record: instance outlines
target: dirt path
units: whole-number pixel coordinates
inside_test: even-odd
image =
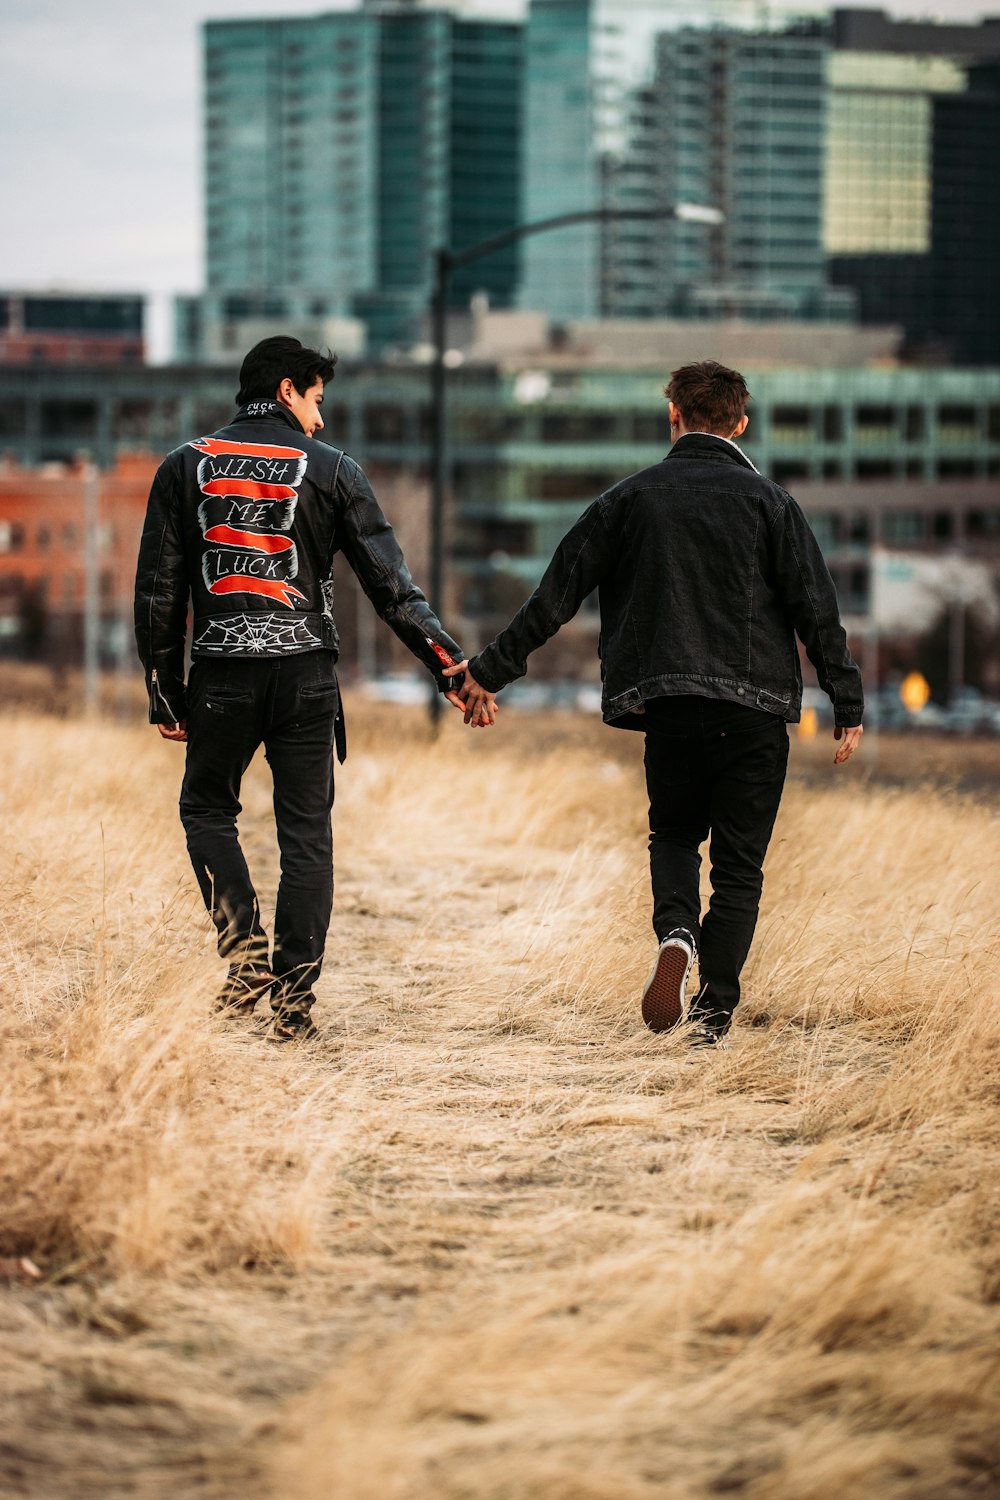
[[[988,1437],[997,1393],[984,1363],[998,1324],[988,1228],[996,1208],[981,1166],[994,1139],[997,1053],[982,1051],[974,1084],[936,1099],[924,1065],[968,1073],[933,1005],[942,985],[986,1021],[983,950],[989,902],[967,893],[992,834],[981,810],[917,800],[913,794],[790,791],[769,868],[767,897],[733,1051],[707,1054],[642,1030],[636,997],[652,954],[638,769],[579,744],[543,756],[367,743],[362,733],[338,793],[338,883],[332,957],[323,980],[320,1042],[285,1050],[201,1019],[216,976],[174,848],[160,866],[142,855],[176,834],[151,798],[126,816],[111,783],[150,748],[123,734],[105,771],[104,873],[98,881],[92,841],[65,855],[78,878],[73,919],[45,909],[38,884],[5,908],[10,955],[47,951],[48,981],[7,990],[9,1057],[39,1073],[12,1098],[7,1126],[47,1205],[76,1172],[80,1191],[60,1209],[35,1205],[23,1180],[3,1252],[32,1254],[43,1275],[1,1286],[0,1493],[46,1500],[116,1497],[507,1497],[912,1496],[988,1493],[998,1474]],[[266,780],[255,773],[246,798],[245,839],[252,861],[272,869]],[[91,1049],[88,1075],[74,1011],[96,995],[108,1054]],[[44,855],[42,826],[22,841],[22,876]],[[151,931],[176,933],[170,964]],[[122,1165],[141,1133],[145,1155]]]

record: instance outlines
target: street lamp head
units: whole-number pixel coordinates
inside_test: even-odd
[[[721,210],[710,206],[681,202],[676,205],[675,216],[678,220],[714,225],[718,225],[724,222],[725,216]]]

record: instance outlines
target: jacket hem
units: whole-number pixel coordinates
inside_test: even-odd
[[[667,674],[643,680],[625,691],[610,697],[605,693],[602,702],[602,714],[604,721],[613,727],[643,729],[644,702],[651,699],[672,696],[697,696],[724,701],[769,712],[789,723],[799,722],[802,696],[797,692],[789,695],[776,693],[746,680],[690,674]]]

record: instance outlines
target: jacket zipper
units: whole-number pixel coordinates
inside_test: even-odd
[[[151,672],[151,682],[156,692],[157,696],[170,716],[171,723],[179,723],[171,707],[160,687],[158,681],[157,669],[153,668]]]

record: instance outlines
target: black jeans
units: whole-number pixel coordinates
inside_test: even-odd
[[[334,796],[333,747],[339,697],[333,656],[324,650],[279,658],[194,660],[189,682],[187,758],[179,808],[196,877],[219,934],[220,955],[267,963],[268,938],[260,919],[259,904],[237,833],[241,779],[261,742],[272,771],[273,799],[281,872],[276,902],[271,969],[280,983],[275,992],[275,1005],[308,1010],[312,987],[320,974],[333,897],[331,810]]]
[[[784,720],[760,710],[702,697],[680,696],[649,700],[646,704],[645,766],[650,805],[650,863],[654,906],[653,925],[659,942],[675,927],[687,928],[698,942],[702,988],[696,1006],[708,1017],[721,1020],[730,1016],[741,998],[739,978],[753,939],[763,881],[762,866],[781,798],[787,765],[788,735]],[[712,894],[707,913],[701,921],[699,888],[700,846],[709,836]]]

